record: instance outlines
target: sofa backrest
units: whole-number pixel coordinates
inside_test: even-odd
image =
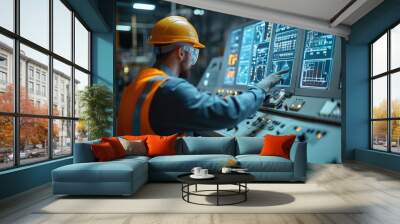
[[[253,154],[259,154],[263,146],[264,140],[262,137],[236,137],[236,143],[237,141],[236,148],[236,155]]]
[[[96,160],[92,151],[91,150],[91,145],[100,143],[100,140],[94,140],[92,141],[83,142],[79,143],[75,143],[74,148],[73,159],[73,163],[78,163],[95,162]]]
[[[177,149],[177,154],[187,154],[191,155],[200,154],[220,154],[235,155],[235,141],[233,137],[184,137],[177,141],[176,145]]]

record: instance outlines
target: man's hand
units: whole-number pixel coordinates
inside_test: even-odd
[[[281,70],[281,71],[274,73],[270,74],[259,82],[259,83],[256,84],[256,86],[261,88],[268,92],[268,91],[282,80],[284,74],[290,71],[288,70]]]

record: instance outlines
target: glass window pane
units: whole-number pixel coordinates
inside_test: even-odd
[[[387,77],[385,76],[377,79],[374,79],[372,84],[373,90],[373,94],[372,92],[373,97],[372,101],[373,109],[373,113],[372,118],[386,118],[387,116]]]
[[[72,117],[72,74],[71,76],[72,70],[71,66],[65,64],[55,59],[53,61],[53,92],[52,90],[53,98],[53,115],[65,117]]]
[[[14,24],[13,20],[14,14],[14,0],[1,0],[0,3],[0,26],[7,29],[11,31],[14,31]]]
[[[75,17],[75,63],[79,65],[84,68],[89,70],[89,33],[79,20]]]
[[[49,45],[49,0],[34,0],[36,1],[28,0],[20,0],[20,32],[22,36],[31,41],[47,49]]]
[[[80,117],[81,112],[80,101],[80,96],[81,92],[85,89],[85,87],[89,86],[89,75],[80,71],[81,70],[75,69],[75,117]]]
[[[7,168],[12,167],[14,163],[13,144],[13,118],[9,116],[0,116],[0,166],[0,170],[3,169]]]
[[[400,87],[399,89],[400,83],[400,72],[396,73],[391,75],[391,116],[394,117],[400,118]]]
[[[387,151],[387,121],[373,121],[372,124],[372,133],[373,149],[385,151]]]
[[[40,118],[21,117],[20,120],[20,164],[25,164],[32,163],[49,159],[48,146],[48,119]]]
[[[400,153],[400,120],[395,120],[391,121],[391,152],[393,152]]]
[[[66,58],[67,59],[71,60],[71,51],[72,45],[71,41],[72,39],[72,23],[71,25],[72,12],[59,0],[53,0],[53,51],[58,54]]]
[[[373,42],[372,49],[373,47],[372,56],[372,60],[373,76],[380,74],[387,71],[387,34],[385,34],[374,43]]]
[[[86,123],[84,120],[79,120],[75,122],[75,143],[88,141],[88,131]]]
[[[394,69],[400,67],[400,24],[391,30],[391,69]]]
[[[72,153],[72,121],[70,120],[53,120],[53,136],[52,134],[53,140],[53,157],[59,157],[69,155],[73,154]]]
[[[49,58],[48,56],[22,44],[21,43],[20,76],[20,107],[21,113],[30,114],[34,114],[47,115],[48,113],[49,96],[48,91],[48,64]]]
[[[13,40],[2,35],[0,35],[0,112],[14,112],[14,86],[13,59]]]

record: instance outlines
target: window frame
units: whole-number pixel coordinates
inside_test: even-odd
[[[369,148],[370,150],[382,152],[394,154],[400,154],[400,152],[396,152],[392,151],[392,121],[399,121],[400,117],[393,117],[392,114],[391,86],[391,82],[392,76],[400,72],[400,67],[395,68],[391,69],[391,33],[392,29],[399,25],[400,25],[400,21],[397,21],[380,34],[368,44],[369,50],[369,113]],[[386,77],[387,93],[387,103],[386,107],[387,113],[385,118],[373,118],[373,81],[382,77]],[[375,75],[373,73],[373,44],[378,40],[386,34],[387,36],[387,64],[386,71]],[[387,121],[387,133],[386,144],[387,146],[385,151],[374,148],[373,123],[377,121]]]
[[[39,45],[20,35],[20,0],[14,0],[13,3],[14,16],[13,20],[14,32],[0,26],[0,34],[13,40],[14,47],[12,52],[13,62],[12,67],[14,83],[14,87],[13,112],[4,112],[0,111],[0,116],[9,117],[13,118],[13,166],[0,168],[0,172],[21,167],[45,162],[51,160],[56,160],[68,157],[73,156],[75,139],[75,126],[80,117],[75,117],[75,108],[72,106],[70,116],[57,116],[53,114],[53,58],[71,67],[71,90],[72,94],[71,105],[74,105],[76,94],[74,86],[75,78],[75,68],[89,76],[88,86],[92,86],[92,68],[91,53],[92,45],[91,41],[92,35],[92,31],[84,21],[72,8],[65,0],[58,0],[67,8],[71,11],[71,16],[70,20],[71,24],[71,59],[67,59],[53,51],[53,31],[54,33],[53,24],[54,19],[53,16],[53,0],[48,0],[49,6],[49,45],[48,49]],[[48,97],[48,111],[46,115],[21,113],[20,108],[20,63],[20,45],[22,44],[48,56],[48,82],[45,90],[49,93],[44,92]],[[46,118],[48,123],[47,149],[48,153],[47,158],[36,162],[21,164],[20,153],[20,119],[25,117],[28,118]],[[67,155],[57,156],[52,155],[54,151],[53,140],[53,121],[60,120],[71,121],[71,153]],[[75,28],[74,21],[75,17],[81,23],[88,32],[88,70],[75,63]],[[36,80],[36,70],[33,70],[34,80]],[[30,78],[28,71],[26,75],[28,81]],[[41,77],[39,77],[39,83],[41,83]]]

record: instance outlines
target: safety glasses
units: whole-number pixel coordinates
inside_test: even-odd
[[[154,50],[155,54],[166,53],[173,50],[178,47],[182,47],[184,51],[188,52],[191,56],[191,62],[190,60],[191,65],[193,65],[197,62],[199,54],[199,49],[192,47],[194,46],[189,45],[186,43],[175,43],[173,44],[159,47],[155,47]]]

